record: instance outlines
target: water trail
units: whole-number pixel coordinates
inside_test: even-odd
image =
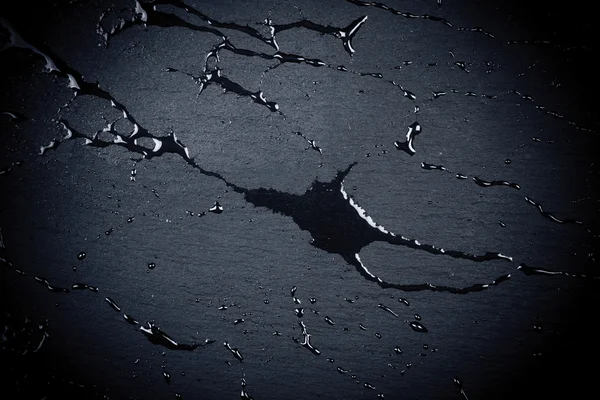
[[[320,355],[321,353],[317,348],[312,345],[311,340],[312,335],[307,332],[307,330],[306,326],[303,321],[299,321],[299,325],[301,326],[302,330],[303,340],[300,344],[305,347],[309,350],[314,354],[316,355]]]
[[[452,172],[442,165],[440,165],[430,164],[425,162],[421,162],[421,168],[427,170],[439,170],[443,171]]]
[[[155,0],[148,4],[154,7],[158,5],[168,5],[185,10],[186,12],[195,16],[206,22],[209,26],[219,28],[238,31],[244,33],[265,43],[277,49],[277,46],[274,37],[267,37],[255,29],[247,25],[243,25],[232,22],[225,22],[216,20],[203,13],[197,9],[192,7],[181,0]],[[148,19],[152,20],[152,14]]]
[[[592,234],[591,230],[585,226],[583,222],[579,220],[568,218],[561,219],[557,217],[553,214],[544,210],[543,206],[539,203],[526,196],[525,195],[525,200],[530,204],[536,207],[542,216],[554,222],[561,224],[573,224],[577,225],[584,226],[588,232],[588,233]]]
[[[516,268],[521,271],[528,276],[534,275],[553,276],[565,276],[575,278],[594,280],[600,280],[600,276],[590,276],[586,274],[579,274],[562,271],[557,271],[528,266],[528,264],[522,263]]]
[[[273,54],[238,48],[232,44],[229,38],[223,37],[222,42],[212,48],[206,57],[204,75],[210,70],[208,61],[214,58],[218,62],[220,59],[219,54],[221,50],[226,50],[236,54],[248,57],[255,57],[267,60],[277,60],[277,64],[269,67],[263,72],[263,76],[268,72],[286,63],[295,64],[305,64],[314,67],[322,67],[337,71],[350,73],[362,77],[371,77],[379,79],[383,79],[383,74],[378,72],[368,72],[352,71],[342,65],[335,66],[319,59],[305,57],[297,54],[285,53],[279,50]],[[384,81],[397,87],[402,91],[404,96],[412,100],[416,100],[416,95],[410,91],[405,89],[392,80],[386,80]],[[189,76],[196,82],[201,85],[201,89],[205,88],[206,78],[202,79],[202,76],[195,76],[188,73],[184,73]],[[176,68],[168,68],[167,71],[174,72]]]
[[[518,190],[521,188],[519,184],[514,183],[502,180],[485,181],[477,177],[472,177],[473,181],[478,185],[483,187],[498,186],[507,186],[515,189]]]
[[[133,325],[138,325],[139,323],[136,319],[131,316],[127,314],[123,314],[124,320]]]
[[[311,148],[321,154],[322,154],[322,148],[317,145],[315,140],[310,139],[305,136],[302,132],[296,131],[297,132],[292,132],[294,133],[299,136],[300,136],[309,143],[309,147],[306,149]]]
[[[22,166],[23,162],[23,161],[18,160],[11,163],[9,166],[4,168],[5,169],[0,170],[0,176],[5,176],[9,174],[13,169],[13,167],[17,166],[18,167]]]
[[[231,346],[228,342],[224,342],[224,347],[225,347],[233,354],[236,359],[242,363],[243,363],[243,357],[239,350],[236,348],[231,347]]]
[[[147,326],[140,326],[140,331],[145,334],[148,339],[151,343],[163,346],[172,350],[183,350],[192,351],[198,348],[200,345],[195,343],[189,344],[179,343],[163,331],[157,326],[151,322],[147,322]]]
[[[253,92],[243,87],[237,83],[222,75],[222,70],[218,68],[203,72],[198,76],[184,72],[178,69],[169,67],[165,70],[168,72],[180,72],[191,77],[198,86],[200,87],[199,94],[203,92],[205,88],[214,83],[220,86],[226,91],[231,92],[243,97],[247,97],[258,104],[267,107],[272,112],[277,112],[283,115],[283,114],[279,109],[279,105],[275,102],[266,100],[264,93],[261,90]]]
[[[468,400],[468,398],[464,390],[462,383],[459,378],[455,377],[454,376],[453,381],[455,385],[459,390],[464,399],[464,400]]]
[[[491,32],[487,31],[480,27],[467,28],[463,27],[457,27],[458,31],[465,31],[476,32],[481,33],[488,37],[492,38],[496,38],[495,37]]]
[[[479,186],[483,187],[502,186],[506,186],[518,190],[522,189],[520,185],[516,183],[503,180],[492,180],[490,181],[484,180],[478,177],[472,177],[473,182]],[[452,172],[443,165],[430,164],[425,162],[421,162],[421,168],[427,170],[439,170],[448,172]],[[460,173],[456,174],[456,178],[463,180],[468,178],[468,176]]]
[[[564,115],[560,114],[557,112],[551,110],[547,110],[546,106],[544,106],[536,102],[535,101],[532,96],[521,92],[513,88],[510,92],[533,104],[535,109],[543,112],[547,115],[549,115],[557,119],[566,120],[567,124],[579,131],[593,133],[597,132],[593,129],[581,126],[576,122],[572,120],[567,120]]]
[[[145,27],[150,26],[155,26],[164,28],[179,27],[189,29],[195,31],[209,33],[221,37],[225,35],[218,30],[211,27],[202,26],[190,23],[171,13],[167,13],[158,11],[156,5],[163,4],[167,2],[153,2],[145,3],[135,0],[135,5],[133,15],[130,19],[120,19],[118,23],[114,25],[107,31],[102,24],[103,14],[97,25],[97,31],[102,37],[107,47],[113,37],[135,26],[142,25]],[[183,2],[172,1],[172,3],[179,3],[183,6]],[[176,6],[176,4],[171,5]]]
[[[60,292],[67,293],[71,291],[67,288],[64,288],[51,285],[49,281],[44,277],[35,276],[34,279],[38,282],[46,286],[49,291],[56,292]]]
[[[121,310],[121,308],[109,297],[105,297],[105,300],[111,308],[117,312],[120,312]]]
[[[395,312],[388,307],[382,304],[378,304],[378,307],[386,311],[391,314],[397,318],[400,317]]]
[[[366,7],[369,6],[375,7],[392,13],[399,16],[410,19],[417,19],[417,18],[429,20],[441,23],[449,27],[452,27],[452,25],[447,19],[427,14],[420,15],[416,15],[409,12],[404,12],[397,10],[382,3],[376,2],[372,2],[357,0],[345,0],[358,6]]]
[[[351,56],[354,54],[355,50],[352,44],[352,40],[359,30],[361,26],[365,23],[369,16],[362,16],[353,21],[347,26],[343,28],[334,27],[329,25],[325,26],[305,19],[300,21],[284,24],[274,24],[268,19],[267,24],[270,28],[274,39],[277,33],[294,28],[301,28],[311,30],[326,35],[331,35],[341,40],[344,48]]]
[[[91,286],[87,284],[83,283],[74,283],[71,288],[73,290],[82,290],[87,289],[93,292],[98,292],[99,290],[99,288],[94,286]]]
[[[242,388],[241,391],[240,395],[240,399],[244,400],[253,400],[253,397],[249,395],[245,388],[246,386],[246,382],[245,378],[242,378],[241,383]]]
[[[305,193],[300,195],[281,192],[271,189],[247,189],[224,180],[228,186],[236,192],[243,194],[246,201],[256,206],[269,209],[273,212],[292,218],[299,228],[309,232],[312,237],[311,244],[319,249],[342,256],[349,264],[354,266],[365,278],[376,283],[383,288],[393,288],[406,291],[416,291],[421,290],[444,291],[460,294],[483,290],[507,280],[511,275],[503,275],[490,283],[473,285],[465,288],[457,288],[428,284],[403,285],[386,282],[370,272],[360,260],[359,253],[361,249],[374,242],[378,241],[428,252],[432,254],[460,258],[477,262],[496,260],[512,261],[512,258],[500,253],[490,252],[480,255],[476,255],[454,250],[447,250],[397,235],[375,223],[344,189],[343,180],[355,164],[355,162],[343,171],[339,171],[336,177],[330,182],[315,181]]]

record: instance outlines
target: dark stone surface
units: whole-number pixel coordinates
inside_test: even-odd
[[[87,147],[83,138],[65,139],[61,119],[88,138],[123,114],[105,99],[82,93],[61,109],[74,96],[64,75],[44,73],[44,58],[24,48],[0,51],[2,92],[0,109],[24,117],[17,120],[0,114],[0,212],[2,291],[2,387],[16,398],[108,397],[113,398],[236,398],[243,389],[255,399],[374,398],[462,398],[454,377],[458,377],[468,399],[577,396],[593,388],[593,371],[584,364],[598,356],[593,328],[598,297],[596,250],[598,226],[597,116],[593,101],[596,91],[591,1],[570,12],[542,2],[444,1],[440,8],[434,0],[384,3],[401,11],[445,17],[454,27],[428,19],[405,18],[375,7],[360,7],[347,1],[186,2],[214,20],[212,28],[226,33],[232,45],[264,56],[224,49],[220,54],[221,75],[252,93],[262,90],[267,100],[277,102],[279,114],[230,85],[227,94],[216,80],[201,93],[193,79],[168,67],[200,77],[208,52],[223,40],[216,35],[183,27],[133,26],[114,36],[106,48],[95,26],[104,11],[103,27],[133,15],[135,3],[79,0],[36,7],[23,1],[4,8],[1,15],[32,45],[79,73],[90,84],[95,82],[131,114],[115,123],[114,130],[128,135],[134,120],[166,144],[171,130],[188,150],[190,159],[171,141],[173,153],[140,155],[141,147],[154,148],[151,136],[118,147],[108,131]],[[275,25],[301,21],[342,28],[364,15],[369,16],[353,37],[351,58],[338,38],[300,27],[276,33],[280,51],[323,61],[332,68],[287,62],[276,68],[275,49],[246,33],[216,24],[226,21],[249,26],[268,37],[268,27],[256,24],[270,17]],[[477,293],[460,294],[382,289],[348,259],[343,237],[361,238],[360,259],[370,272],[387,282],[409,285],[427,283],[462,288],[511,274],[511,279]],[[380,227],[422,243],[412,248],[371,238],[375,231],[348,204],[332,193],[304,195],[315,181],[326,183],[356,161],[343,181],[344,189]],[[423,252],[427,245],[478,255],[496,251],[514,259],[477,262]],[[422,127],[412,156],[394,147],[416,120]],[[210,25],[172,5],[158,5],[157,11],[203,27]],[[518,183],[520,190],[505,186],[479,187],[472,179]],[[562,275],[524,274],[521,263]],[[304,348],[302,321],[319,356]],[[0,46],[8,43],[9,31],[0,23]],[[427,333],[410,329],[417,314]],[[98,291],[72,289],[76,282],[98,287]],[[511,40],[549,40],[538,44],[507,44]],[[421,168],[421,162],[444,166],[449,171]],[[50,291],[37,278],[70,292]],[[458,30],[477,26],[494,35]],[[148,321],[163,329],[144,334]],[[52,139],[60,145],[38,155]],[[404,96],[400,86],[418,96],[414,101]],[[242,363],[222,343],[240,351]],[[108,296],[121,309],[118,313],[104,300]],[[542,205],[546,218],[524,196]],[[209,212],[217,201],[224,212]],[[280,193],[278,203],[264,193]],[[140,323],[127,323],[124,313]],[[361,73],[382,73],[382,79]],[[456,61],[466,62],[467,74]]]

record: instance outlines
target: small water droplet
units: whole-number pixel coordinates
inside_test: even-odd
[[[86,254],[85,252],[81,252],[77,255],[77,259],[81,261],[82,260],[86,258]]]
[[[209,210],[210,212],[218,214],[222,213],[224,210],[223,205],[222,207],[218,201],[216,201],[213,206]]]
[[[419,322],[413,321],[411,321],[410,324],[411,327],[414,331],[423,333],[428,332],[427,328]]]
[[[148,269],[154,269],[156,265],[154,264],[156,263],[150,262],[152,263],[148,263]]]

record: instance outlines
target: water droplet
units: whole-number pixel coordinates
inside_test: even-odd
[[[391,314],[397,318],[398,318],[398,313],[397,315],[394,311],[382,304],[378,304],[378,307],[386,311]]]
[[[86,254],[85,252],[81,252],[77,255],[77,259],[81,261],[82,260],[86,258]]]
[[[124,314],[123,316],[125,320],[129,323],[133,325],[137,325],[138,323],[138,321],[134,319],[134,318],[127,314]]]
[[[152,263],[148,263],[148,269],[154,269],[156,265],[154,264],[156,263],[150,262]]]
[[[218,201],[216,201],[214,205],[209,210],[210,212],[218,214],[222,213],[224,210],[223,205],[222,207]]]
[[[243,357],[237,348],[232,348],[228,342],[224,342],[224,346],[233,354],[236,359],[243,363]]]
[[[423,333],[428,332],[427,328],[419,322],[413,321],[411,321],[410,324],[411,327],[414,331]]]
[[[121,311],[121,309],[111,298],[107,297],[105,297],[105,300],[109,305],[112,308],[116,311],[119,312]]]

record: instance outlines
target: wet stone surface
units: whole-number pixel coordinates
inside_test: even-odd
[[[385,398],[512,398],[583,394],[592,386],[581,360],[597,355],[597,349],[584,354],[576,343],[593,343],[593,331],[587,327],[598,300],[598,169],[595,161],[599,126],[593,100],[596,92],[592,14],[543,3],[440,1],[373,2],[353,0],[318,1],[208,2],[193,0],[65,0],[50,2],[33,13],[26,3],[11,5],[0,13],[0,149],[0,266],[3,270],[0,353],[5,370],[1,382],[10,398],[240,398],[244,399]]]

